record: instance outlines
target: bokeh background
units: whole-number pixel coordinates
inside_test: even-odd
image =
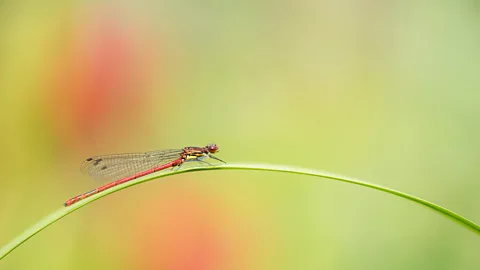
[[[480,11],[477,1],[353,1],[287,1],[5,1],[0,1],[0,246],[63,204],[66,199],[100,185],[79,172],[80,162],[91,155],[144,151],[216,142],[222,151],[217,156],[229,162],[253,162],[295,165],[348,175],[417,195],[480,222],[479,180],[480,118]],[[272,173],[232,171],[213,171],[166,177],[112,194],[59,221],[27,242],[0,262],[0,269],[434,269],[478,269],[480,242],[477,235],[436,213],[405,200],[357,186],[313,178]]]

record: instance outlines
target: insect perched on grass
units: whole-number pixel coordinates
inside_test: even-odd
[[[119,179],[110,183],[90,191],[74,197],[65,202],[63,206],[69,206],[81,200],[108,189],[115,186],[164,169],[176,167],[178,169],[186,162],[190,162],[195,161],[210,165],[211,164],[203,160],[208,157],[219,161],[225,163],[224,161],[212,155],[218,152],[218,148],[216,144],[209,144],[204,147],[185,147],[182,149],[176,149],[162,150],[143,153],[136,153],[118,154],[98,156],[92,157],[87,159],[82,163],[81,170],[94,178],[101,179]]]

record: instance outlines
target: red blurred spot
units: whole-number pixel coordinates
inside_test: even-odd
[[[230,243],[222,235],[222,218],[208,199],[197,194],[181,192],[169,192],[160,202],[156,201],[158,208],[153,211],[149,209],[148,213],[136,229],[141,233],[139,237],[141,249],[139,256],[141,269],[190,270],[224,269],[230,257],[229,247]]]
[[[118,12],[93,6],[90,12],[79,17],[72,29],[68,29],[66,50],[59,51],[59,68],[55,75],[55,90],[53,94],[54,100],[52,106],[55,128],[55,132],[63,139],[69,141],[73,139],[74,145],[83,145],[96,141],[117,126],[121,126],[129,121],[141,119],[142,108],[141,104],[146,101],[146,85],[150,80],[152,68],[151,62],[153,46],[145,34],[140,31],[138,25],[135,25]]]

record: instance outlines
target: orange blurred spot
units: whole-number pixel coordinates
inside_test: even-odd
[[[72,146],[78,145],[81,147],[98,141],[102,137],[106,137],[116,126],[125,127],[126,123],[131,122],[138,123],[138,119],[142,119],[142,106],[148,99],[146,95],[147,85],[151,78],[153,45],[144,33],[117,10],[113,12],[110,7],[102,9],[93,4],[85,15],[79,17],[72,29],[68,29],[66,51],[58,51],[58,70],[54,76],[54,85],[53,100],[51,100],[53,122],[55,126],[55,133]],[[111,137],[119,138],[122,133],[117,130],[116,135]],[[159,46],[154,46],[157,51]]]
[[[225,239],[221,230],[224,217],[217,212],[217,208],[210,199],[197,193],[182,191],[170,192],[159,201],[155,201],[156,210],[149,209],[136,230],[141,233],[138,238],[140,243],[138,246],[142,248],[139,255],[141,269],[190,270],[225,269],[227,262],[231,261],[230,256],[231,242]]]

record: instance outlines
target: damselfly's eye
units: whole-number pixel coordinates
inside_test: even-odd
[[[218,147],[214,144],[210,145],[209,144],[208,149],[210,153],[215,153],[218,149]]]

